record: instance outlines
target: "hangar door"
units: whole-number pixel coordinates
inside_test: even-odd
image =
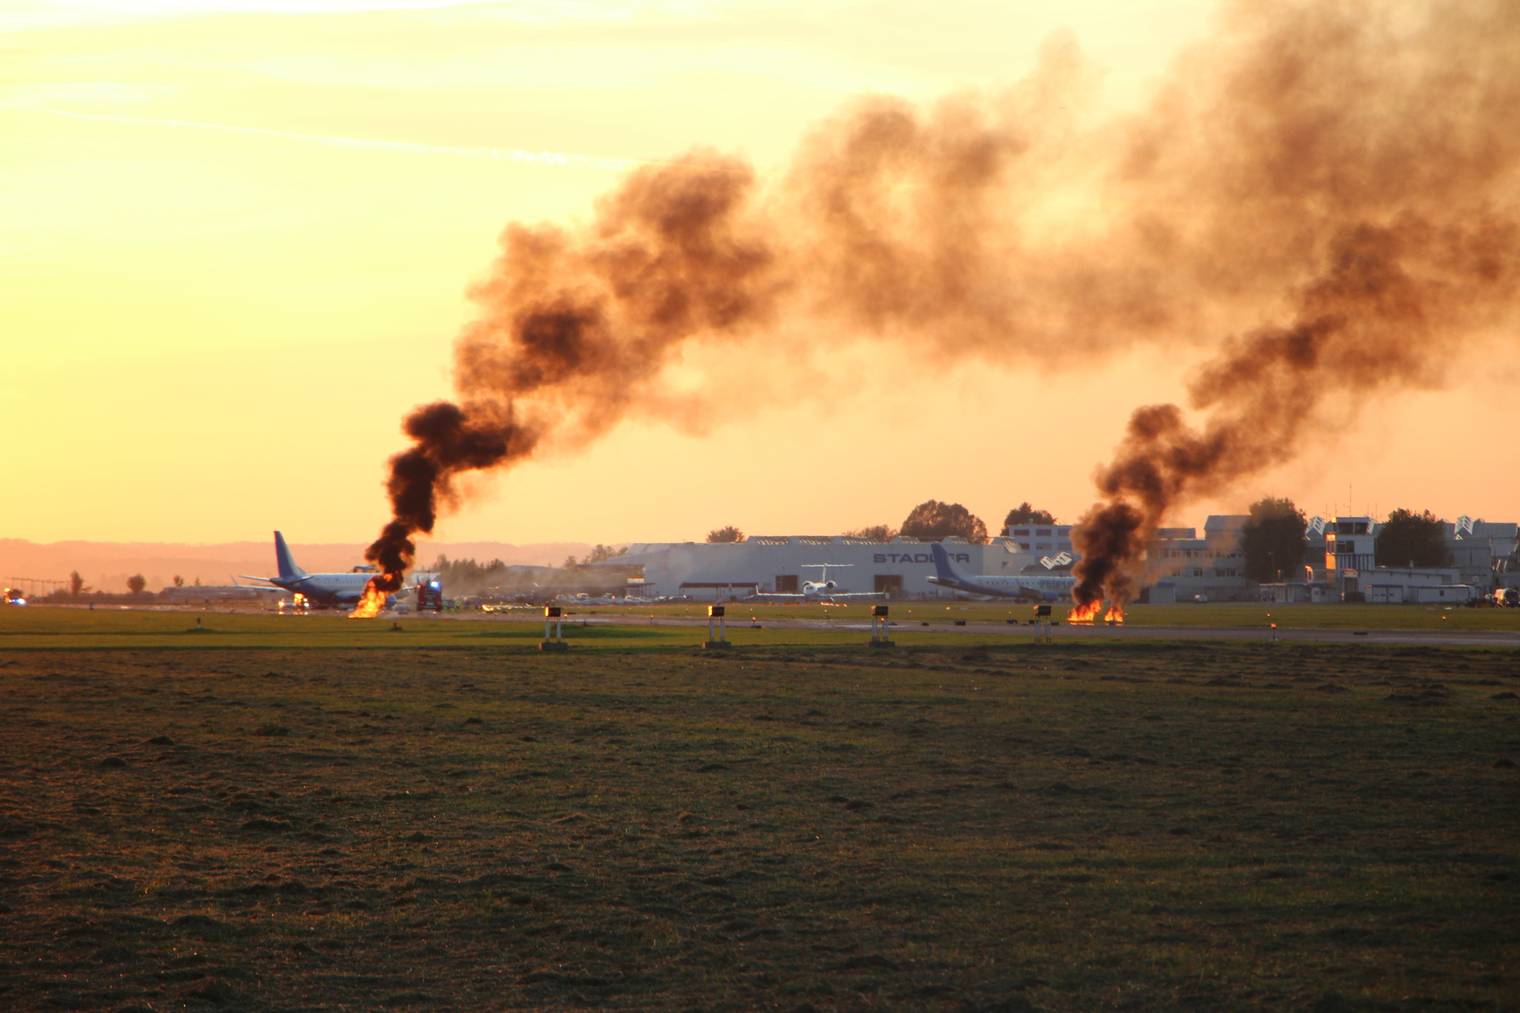
[[[890,596],[900,596],[903,591],[903,576],[898,574],[875,574],[873,591],[880,593],[885,593]]]
[[[777,575],[775,578],[775,593],[799,593],[799,579],[797,575],[793,574],[786,575]]]

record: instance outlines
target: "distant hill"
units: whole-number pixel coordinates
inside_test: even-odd
[[[92,588],[109,592],[125,591],[127,577],[141,572],[147,579],[147,589],[153,592],[171,584],[176,574],[190,584],[226,585],[235,574],[268,575],[276,572],[271,540],[202,544],[66,541],[40,544],[18,539],[0,539],[0,582],[11,583],[14,577],[63,581],[76,569]],[[419,553],[421,564],[429,564],[441,553],[452,559],[471,558],[485,562],[498,558],[509,564],[559,565],[568,555],[582,556],[591,549],[588,543],[545,543],[522,545],[498,542],[425,542]],[[299,564],[310,572],[344,570],[363,563],[364,544],[292,543],[291,548]]]

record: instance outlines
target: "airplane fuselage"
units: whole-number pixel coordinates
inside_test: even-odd
[[[248,578],[301,596],[314,605],[340,606],[358,604],[370,579],[377,575],[376,568],[362,565],[346,572],[308,573],[296,564],[294,557],[280,532],[274,531],[276,564],[279,572],[273,576],[252,576]],[[417,583],[436,581],[438,574],[417,572],[411,575]],[[387,606],[394,601],[395,595],[387,595]]]
[[[373,574],[364,572],[348,573],[328,573],[308,574],[301,577],[288,579],[277,577],[266,578],[270,583],[293,593],[298,593],[317,604],[355,604],[362,595],[366,584]]]
[[[993,597],[1017,598],[1024,600],[1059,601],[1069,597],[1074,581],[1069,577],[1017,577],[1007,576],[977,577],[969,579],[948,579],[930,575],[926,581],[936,586],[971,594]]]
[[[931,555],[935,563],[936,574],[927,578],[928,582],[936,586],[969,594],[1000,598],[1011,598],[1029,601],[1057,601],[1069,596],[1075,580],[1069,575],[1009,575],[987,576],[965,574],[955,569],[942,545],[931,545]]]

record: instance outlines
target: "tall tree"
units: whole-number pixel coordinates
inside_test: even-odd
[[[147,582],[145,577],[141,574],[134,574],[128,578],[127,585],[130,592],[135,595],[141,594],[144,590]]]
[[[940,540],[946,537],[958,536],[970,542],[983,543],[987,542],[987,531],[984,522],[959,503],[949,504],[931,499],[916,506],[907,516],[901,526],[901,535],[927,540]]]
[[[69,581],[69,590],[70,596],[76,598],[80,596],[89,589],[85,584],[84,580],[79,572],[77,570],[70,572]]]
[[[1248,520],[1241,531],[1242,550],[1245,560],[1245,574],[1249,579],[1260,582],[1292,580],[1301,575],[1307,542],[1306,534],[1307,524],[1305,514],[1289,499],[1268,497],[1251,504]]]
[[[583,561],[589,564],[601,562],[620,556],[626,552],[626,547],[615,548],[611,546],[598,543],[593,547]]]
[[[896,536],[897,532],[887,524],[878,524],[844,532],[845,536],[883,542],[889,541]]]
[[[1375,561],[1378,566],[1401,567],[1438,567],[1451,565],[1452,557],[1447,541],[1444,522],[1427,510],[1420,513],[1401,508],[1393,511],[1379,529],[1375,538]]]
[[[471,594],[500,583],[506,575],[507,564],[498,558],[483,564],[471,558],[450,559],[440,552],[429,569],[438,573],[442,584],[460,594]]]
[[[183,576],[175,574],[172,579],[173,585],[177,588],[182,588],[185,584]]]
[[[1050,525],[1055,523],[1055,517],[1051,512],[1034,508],[1028,501],[1024,501],[1010,511],[1006,517],[1004,523],[1004,529],[1016,525]]]
[[[735,543],[744,541],[745,535],[738,527],[730,525],[710,531],[705,538],[708,543]]]

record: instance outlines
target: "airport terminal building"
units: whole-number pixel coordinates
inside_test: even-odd
[[[1446,531],[1452,566],[1425,574],[1407,570],[1383,572],[1374,564],[1373,549],[1378,525],[1369,517],[1314,518],[1310,523],[1302,572],[1284,573],[1279,584],[1259,585],[1246,577],[1241,535],[1246,515],[1210,515],[1200,532],[1194,528],[1162,528],[1149,548],[1148,578],[1140,600],[1149,602],[1230,601],[1449,600],[1458,584],[1481,596],[1492,586],[1520,585],[1516,524],[1461,519]],[[636,543],[604,565],[631,567],[643,576],[632,581],[644,595],[719,600],[771,593],[798,594],[804,582],[829,577],[841,592],[880,592],[892,597],[953,597],[956,593],[928,583],[935,570],[928,542],[906,537],[883,542],[853,536],[754,536],[737,543]],[[1079,556],[1071,542],[1072,525],[1016,525],[981,545],[951,537],[941,542],[956,570],[966,576],[1067,575]]]
[[[928,542],[901,538],[883,542],[845,536],[753,536],[738,543],[636,543],[609,563],[642,566],[644,593],[653,596],[682,596],[698,599],[742,598],[757,593],[799,593],[803,582],[821,579],[825,563],[840,592],[883,592],[890,596],[950,596],[950,592],[928,583],[935,570]],[[1000,536],[983,545],[952,538],[942,542],[956,570],[972,576],[1069,573],[1070,556],[1062,563],[1046,554],[1021,548],[1017,542]]]

